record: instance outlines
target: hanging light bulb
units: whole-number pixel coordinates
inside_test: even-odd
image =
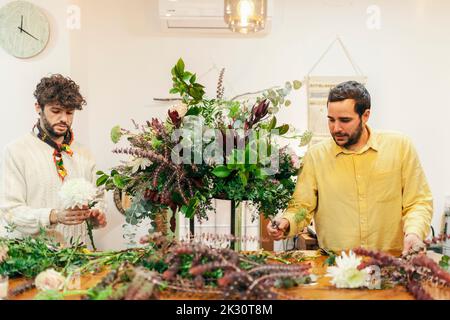
[[[264,30],[267,16],[267,0],[225,0],[225,20],[229,27],[233,32],[248,33]]]

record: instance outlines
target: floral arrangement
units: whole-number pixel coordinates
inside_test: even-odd
[[[301,146],[307,145],[312,137],[309,132],[300,134],[286,124],[278,124],[276,114],[282,107],[289,107],[292,102],[286,98],[293,89],[299,89],[301,85],[300,81],[287,82],[284,87],[259,91],[257,98],[248,93],[229,99],[224,99],[223,77],[225,72],[221,72],[216,98],[210,99],[205,97],[204,86],[198,83],[196,75],[186,70],[181,58],[172,70],[173,87],[169,93],[181,95],[179,104],[169,109],[167,118],[163,120],[152,119],[143,125],[135,124],[135,132],[117,126],[111,130],[111,139],[116,143],[125,138],[128,146],[115,149],[113,153],[130,155],[131,159],[112,169],[110,173],[98,172],[97,186],[105,185],[107,190],[119,190],[132,198],[131,208],[126,212],[128,223],[135,224],[147,217],[153,220],[158,214],[169,208],[174,212],[181,211],[188,219],[196,216],[200,219],[205,218],[208,211],[212,210],[212,198],[231,200],[238,202],[248,201],[267,217],[271,217],[287,207],[295,186],[295,182],[302,160],[287,147],[281,148],[279,138],[296,139]],[[175,226],[172,220],[172,231]]]
[[[96,204],[95,200],[97,196],[98,190],[93,184],[86,180],[82,178],[78,178],[76,179],[72,179],[65,182],[58,193],[62,205],[64,209],[73,209],[86,207],[93,208]],[[93,249],[96,250],[93,234],[93,225],[89,219],[86,220],[88,233]]]

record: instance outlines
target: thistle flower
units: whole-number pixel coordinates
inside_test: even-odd
[[[71,179],[64,183],[59,192],[61,202],[64,209],[74,209],[78,207],[88,206],[90,202],[94,200],[96,196],[97,190],[92,183],[82,178],[78,179]]]
[[[357,257],[351,250],[348,255],[343,251],[342,255],[336,258],[336,266],[328,267],[326,276],[333,278],[330,282],[338,288],[357,288],[364,287],[367,283],[368,273],[366,269],[361,270],[357,269],[361,262],[361,258]]]
[[[42,272],[36,277],[35,281],[35,285],[37,289],[41,291],[54,290],[62,290],[64,286],[66,280],[64,276],[63,276],[58,272],[53,269],[49,269],[47,270]]]

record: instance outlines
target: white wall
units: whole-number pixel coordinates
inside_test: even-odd
[[[48,46],[43,53],[33,58],[24,60],[18,59],[8,54],[4,50],[0,49],[0,85],[1,101],[0,116],[2,128],[0,138],[0,146],[3,150],[4,145],[15,138],[19,135],[30,131],[37,120],[37,116],[34,110],[34,105],[35,101],[33,95],[37,83],[44,76],[50,73],[59,73],[70,74],[70,46],[69,48],[70,37],[69,33],[65,28],[65,13],[68,1],[62,0],[36,0],[32,2],[39,6],[49,18],[51,27],[51,34]],[[0,7],[11,1],[8,0],[0,0]]]
[[[226,95],[230,96],[283,83],[287,80],[302,79],[337,34],[341,36],[355,60],[368,77],[368,88],[373,95],[372,127],[402,131],[412,137],[418,150],[435,198],[436,213],[432,223],[437,227],[442,213],[444,195],[450,192],[450,171],[445,165],[450,162],[450,152],[446,142],[450,137],[446,122],[450,117],[450,97],[446,90],[450,82],[450,64],[446,61],[450,53],[450,36],[446,13],[450,11],[450,2],[443,0],[393,0],[374,1],[326,0],[318,1],[296,0],[275,0],[276,11],[272,31],[267,37],[250,38],[208,35],[166,35],[159,31],[157,0],[78,0],[82,14],[81,30],[68,33],[64,27],[64,22],[54,18],[59,34],[59,42],[37,61],[19,62],[0,51],[0,67],[14,78],[1,71],[0,77],[7,104],[15,107],[8,112],[8,118],[13,114],[18,119],[13,126],[8,124],[2,131],[0,146],[22,131],[29,128],[33,119],[24,109],[33,102],[30,94],[37,79],[47,72],[71,73],[80,84],[88,100],[88,106],[78,120],[82,141],[92,149],[102,170],[117,165],[119,158],[110,153],[114,146],[109,140],[109,130],[116,124],[131,128],[130,118],[140,121],[165,115],[167,104],[152,103],[153,97],[166,97],[171,84],[170,69],[179,57],[183,57],[188,69],[202,75],[214,66],[226,68]],[[121,226],[123,219],[111,206],[109,229],[97,233],[99,248],[122,246]],[[306,129],[306,101],[303,91],[294,98],[294,105],[282,112],[280,119],[302,129]],[[333,50],[328,58],[316,70],[315,75],[351,74],[352,70],[339,51]],[[376,4],[381,10],[381,30],[369,30],[366,26],[368,6]],[[53,16],[64,15],[65,1],[47,1],[38,1]],[[210,95],[214,94],[218,71],[214,70],[199,79],[207,85]],[[2,118],[7,115],[3,107]]]

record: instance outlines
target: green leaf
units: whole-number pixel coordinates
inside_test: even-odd
[[[190,79],[192,78],[193,74],[189,72],[184,72],[182,79],[185,83],[190,83]]]
[[[184,61],[180,58],[177,63],[176,66],[176,70],[178,74],[179,77],[182,77],[183,73],[184,75],[185,65]]]
[[[125,187],[125,183],[124,179],[121,175],[117,174],[113,176],[113,182],[116,187],[120,189],[123,189]]]
[[[268,128],[268,131],[270,131],[274,129],[276,127],[277,121],[276,117],[274,116],[271,121]]]
[[[96,186],[98,187],[105,184],[109,177],[106,175],[102,175],[102,176],[98,178],[96,182]]]
[[[196,198],[192,198],[189,203],[189,206],[183,205],[181,208],[182,213],[184,214],[186,218],[191,219],[194,217],[196,209],[199,203],[199,200]]]
[[[111,133],[111,139],[114,144],[117,144],[120,140],[122,136],[121,128],[120,126],[116,126],[112,128]]]
[[[211,172],[214,174],[214,175],[220,178],[224,178],[228,177],[231,173],[231,172],[226,166],[222,165],[217,167]]]
[[[193,98],[197,100],[201,100],[202,95],[200,90],[194,87],[192,87],[191,89],[190,87],[189,93]]]
[[[240,171],[242,172],[239,172],[239,176],[244,187],[247,186],[248,180],[247,176],[244,172]]]
[[[192,77],[190,79],[190,83],[193,84],[194,84],[197,78],[196,74],[192,75]]]
[[[297,80],[293,81],[293,86],[295,90],[299,90],[302,86],[302,82]]]
[[[330,254],[328,258],[324,261],[323,266],[332,266],[336,264],[336,255],[334,254]]]
[[[194,106],[190,108],[189,109],[186,114],[185,116],[196,116],[200,114],[201,110],[199,107]]]
[[[163,143],[163,142],[155,137],[153,137],[151,143],[153,148],[156,149],[162,145]]]
[[[264,172],[262,168],[257,168],[255,171],[255,177],[258,179],[263,180],[267,179],[268,175],[264,173]]]
[[[279,132],[278,131],[278,135],[282,135],[286,134],[289,130],[289,126],[290,125],[286,124],[282,126],[281,126],[277,128],[276,128]]]
[[[97,170],[96,175],[103,175],[106,174],[102,171],[98,171]]]
[[[285,106],[288,107],[293,103],[289,100],[286,100],[285,102]]]
[[[175,88],[177,87],[173,88],[170,90],[170,94],[176,94],[180,92],[179,88]]]

